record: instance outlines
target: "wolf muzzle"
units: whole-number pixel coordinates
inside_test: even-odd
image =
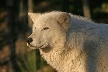
[[[26,41],[29,45],[33,40],[32,38],[27,38]]]

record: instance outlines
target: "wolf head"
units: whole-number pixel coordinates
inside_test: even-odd
[[[60,47],[64,46],[64,45],[66,41],[66,30],[68,29],[70,22],[70,15],[68,13],[64,12],[52,11],[54,12],[44,13],[43,14],[37,13],[28,13],[28,15],[29,15],[33,22],[32,33],[27,39],[27,41],[26,41],[28,46],[32,49],[46,48],[49,47]]]

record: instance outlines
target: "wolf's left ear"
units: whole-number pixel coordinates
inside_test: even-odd
[[[64,29],[67,30],[69,26],[71,17],[70,16],[68,13],[64,12],[63,12],[59,14],[56,18],[57,23],[61,25],[60,26]]]
[[[39,16],[40,15],[42,14],[39,13],[28,13],[28,14],[34,23],[35,21]]]

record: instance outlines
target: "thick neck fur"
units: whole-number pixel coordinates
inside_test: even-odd
[[[45,52],[45,50],[40,49],[40,52],[42,56],[47,62],[49,64],[54,68],[57,70],[59,71],[57,72],[70,72],[71,70],[71,72],[78,69],[77,68],[78,66],[79,69],[78,70],[83,69],[83,72],[85,72],[84,69],[84,58],[82,52],[75,49],[70,48],[66,48],[66,49],[60,52],[61,51],[56,50],[52,50],[48,52]],[[69,69],[66,69],[67,68]]]

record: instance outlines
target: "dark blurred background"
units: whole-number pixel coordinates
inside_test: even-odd
[[[41,58],[41,57],[38,50],[32,50],[26,46],[26,41],[25,43],[26,38],[30,35],[31,31],[31,30],[30,26],[32,25],[32,21],[31,20],[28,16],[28,12],[40,12],[40,13],[48,11],[56,10],[68,12],[72,13],[77,15],[84,16],[91,19],[96,22],[103,23],[108,23],[108,0],[0,0],[0,72],[56,72],[53,68],[48,65],[47,64],[43,58]]]

